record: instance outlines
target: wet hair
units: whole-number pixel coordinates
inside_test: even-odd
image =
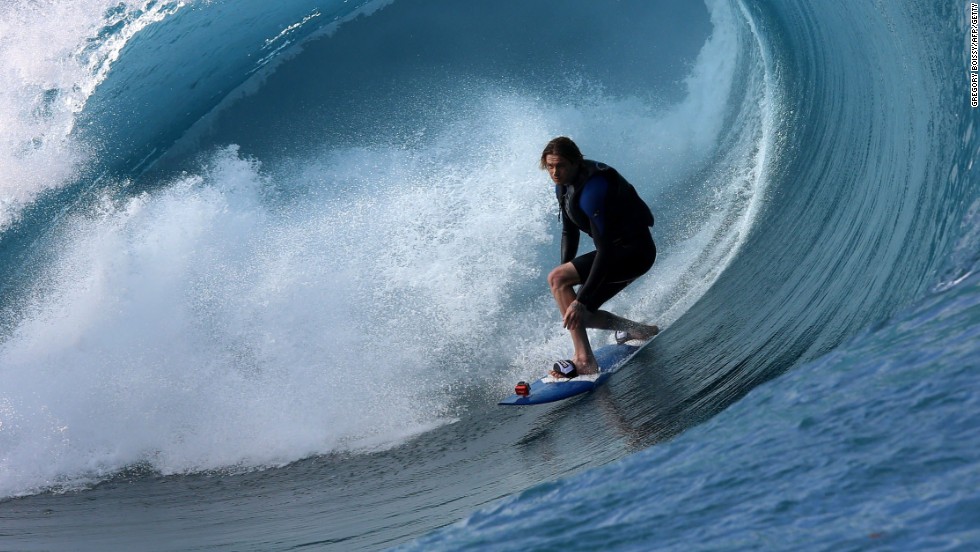
[[[576,166],[583,162],[583,157],[578,147],[570,138],[564,136],[560,136],[551,140],[546,146],[541,154],[540,163],[540,169],[547,169],[546,160],[547,155],[558,155]]]

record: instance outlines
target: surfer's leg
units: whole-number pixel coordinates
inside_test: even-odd
[[[593,294],[593,302],[598,306],[603,304],[618,294],[637,279],[648,272],[653,265],[656,258],[656,247],[651,239],[640,239],[624,246],[612,249],[612,265],[607,276],[600,284]],[[603,310],[596,310],[584,319],[588,328],[627,332],[629,339],[647,340],[658,334],[660,329],[654,325],[648,325],[624,318]],[[579,270],[580,274],[586,273],[584,264]]]
[[[597,310],[593,312],[586,311],[583,317],[584,324],[589,328],[617,331],[626,331],[629,335],[629,339],[635,339],[646,340],[656,335],[660,331],[657,326],[644,324],[621,317],[604,310]],[[594,294],[595,300],[601,305],[616,295],[628,286],[634,280],[630,280],[606,282],[601,283]]]
[[[562,317],[576,297],[573,287],[580,283],[580,277],[572,263],[565,263],[553,270],[548,277],[548,282]],[[587,335],[586,324],[582,324],[574,330],[569,330],[572,339],[574,350],[574,363],[579,374],[590,374],[598,371],[598,365],[595,358]]]
[[[563,317],[569,306],[577,297],[572,287],[581,283],[578,273],[571,263],[565,263],[554,269],[548,276],[548,280],[549,286],[558,306],[560,313]]]

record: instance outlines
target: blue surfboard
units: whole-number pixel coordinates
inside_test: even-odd
[[[547,376],[536,381],[531,384],[529,393],[526,397],[515,394],[509,396],[498,403],[499,405],[514,406],[542,404],[561,400],[592,391],[602,385],[621,367],[650,341],[642,343],[634,342],[623,344],[613,344],[604,346],[594,351],[600,370],[599,374],[585,375],[570,379],[558,379]]]

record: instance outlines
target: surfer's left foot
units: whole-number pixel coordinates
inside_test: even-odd
[[[659,327],[655,325],[650,326],[645,326],[641,329],[637,329],[630,331],[616,331],[615,338],[617,344],[623,344],[632,340],[639,340],[644,341],[656,336],[659,332]]]

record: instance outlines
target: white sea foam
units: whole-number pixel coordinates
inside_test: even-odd
[[[380,439],[390,443],[440,420],[440,409],[406,385],[416,366],[376,338],[351,300],[366,292],[344,257],[355,243],[345,240],[347,212],[307,213],[298,220],[281,221],[263,207],[259,196],[264,183],[255,166],[230,149],[215,156],[206,174],[183,179],[159,195],[143,196],[72,222],[57,260],[27,317],[0,351],[3,380],[0,494],[13,494],[41,486],[97,477],[140,462],[166,473],[236,466],[272,465],[331,450],[354,448]]]

